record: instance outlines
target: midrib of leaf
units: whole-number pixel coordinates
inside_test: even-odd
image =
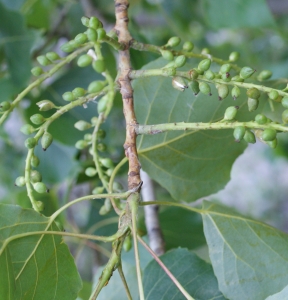
[[[56,278],[55,291],[53,300],[54,298],[55,300],[56,292],[57,294],[58,278],[59,274],[58,273],[58,261],[56,247],[55,243],[55,239],[53,235],[52,236],[54,246],[55,256],[56,272]]]

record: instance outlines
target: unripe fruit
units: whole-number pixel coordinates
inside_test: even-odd
[[[110,168],[114,168],[114,166],[113,161],[109,158],[102,158],[101,160],[100,158],[100,163],[105,167],[109,169]]]
[[[198,67],[196,70],[199,75],[203,75],[204,74],[204,70],[200,70]]]
[[[233,51],[235,52],[231,52],[229,56],[229,61],[234,62],[238,60],[240,56],[239,52]]]
[[[205,82],[200,82],[199,84],[199,88],[202,93],[206,95],[211,95],[209,96],[213,95],[211,93],[211,89],[209,85],[210,84],[208,84]]]
[[[39,211],[43,211],[45,207],[43,202],[41,201],[36,201],[36,203],[35,203],[38,210]]]
[[[167,60],[170,61],[172,61],[174,58],[173,53],[171,51],[167,50],[161,50],[162,57]]]
[[[48,190],[45,184],[41,182],[38,182],[34,184],[33,187],[34,188],[36,192],[41,193],[49,192],[48,191]]]
[[[248,143],[254,144],[255,142],[256,144],[256,139],[254,133],[251,131],[247,129],[245,132],[244,136],[244,140]]]
[[[267,141],[266,144],[268,145],[273,149],[275,149],[277,146],[277,138],[276,138],[272,141]]]
[[[270,91],[268,95],[270,99],[275,101],[278,97],[279,95],[279,93],[275,90],[271,90],[273,91]]]
[[[34,183],[32,184],[39,182],[43,181],[42,180],[42,175],[36,170],[32,170],[30,173],[30,179],[31,183]]]
[[[97,137],[100,139],[104,139],[106,135],[106,134],[105,130],[101,129],[99,129],[97,133]]]
[[[72,92],[65,92],[62,96],[63,100],[68,101],[74,101],[76,99]]]
[[[181,56],[176,57],[174,66],[176,67],[174,68],[179,68],[185,65],[187,59],[186,58],[184,55],[179,55]]]
[[[8,101],[4,101],[0,103],[0,112],[4,112],[10,109],[11,107],[11,103]]]
[[[213,73],[211,70],[207,70],[205,73],[205,78],[207,78],[209,80],[213,80],[215,77],[214,71]]]
[[[287,109],[283,111],[282,116],[282,120],[284,124],[288,124],[288,109]]]
[[[39,111],[48,111],[56,107],[53,102],[52,102],[49,100],[43,100],[38,102],[35,104],[39,107]]]
[[[106,68],[104,60],[103,59],[99,60],[101,59],[94,61],[93,60],[92,66],[95,71],[99,73],[100,73],[104,72]]]
[[[68,42],[66,43],[64,43],[60,48],[63,52],[68,53],[72,52],[75,48],[76,47],[74,47]]]
[[[85,171],[85,173],[88,177],[92,177],[96,175],[97,174],[97,170],[96,169],[92,167],[88,167]]]
[[[229,64],[223,64],[220,68],[220,69],[219,73],[224,74],[229,73],[229,72],[231,69],[231,65]]]
[[[103,40],[106,36],[106,31],[102,28],[98,28],[97,30],[98,40]]]
[[[198,69],[202,71],[206,71],[210,68],[211,64],[211,60],[209,59],[205,59],[201,61],[200,62],[198,65]]]
[[[26,135],[30,135],[32,133],[36,130],[32,125],[29,124],[25,124],[21,127],[20,131],[24,134]]]
[[[232,120],[236,117],[237,113],[237,108],[233,106],[229,107],[228,107],[225,112],[224,116],[224,120],[230,120],[228,121]]]
[[[89,142],[90,141],[92,140],[92,134],[88,133],[84,135],[84,140]]]
[[[105,84],[103,81],[94,81],[90,83],[88,87],[88,92],[91,93],[95,93],[99,92],[104,88]]]
[[[239,76],[241,75],[237,75],[233,77],[232,76],[231,81],[239,82],[243,82],[245,80]]]
[[[264,70],[262,71],[261,71],[259,75],[257,77],[258,80],[261,81],[267,80],[271,78],[272,74],[272,72],[268,70]]]
[[[256,124],[257,123],[261,125],[265,124],[269,121],[268,120],[266,116],[261,114],[257,114],[255,117]]]
[[[248,103],[248,108],[249,112],[255,111],[258,107],[259,103],[259,100],[257,99],[252,98],[248,98],[247,105]]]
[[[113,185],[113,191],[120,192],[122,192],[124,189],[122,185],[118,182],[115,182],[114,180]]]
[[[55,61],[60,59],[60,56],[55,52],[48,52],[47,54],[46,52],[46,57],[51,61]]]
[[[31,158],[31,166],[33,167],[37,167],[40,163],[40,161],[38,157],[37,156],[33,154]]]
[[[106,169],[108,170],[104,173],[109,177],[111,177],[113,173],[113,170],[115,169]]]
[[[95,30],[99,28],[100,24],[100,23],[99,19],[95,17],[91,17],[89,21],[89,27],[95,29]]]
[[[110,98],[108,94],[104,95],[98,102],[97,106],[97,110],[99,114],[105,111],[107,107],[107,103],[109,102]]]
[[[78,120],[80,121],[77,121],[74,125],[75,128],[81,131],[87,130],[87,129],[91,128],[92,125],[89,123],[83,120]]]
[[[199,82],[197,81],[192,81],[190,86],[195,96],[200,92],[199,86]]]
[[[91,120],[91,124],[94,126],[96,126],[98,122],[98,118],[96,117],[92,117]]]
[[[230,73],[226,72],[228,73],[224,73],[221,75],[221,79],[225,82],[230,82],[231,80]]]
[[[84,96],[86,93],[85,89],[79,87],[75,88],[72,92],[72,93],[75,97],[76,98]]]
[[[171,37],[168,41],[166,45],[166,46],[171,47],[175,47],[179,45],[181,41],[182,40],[178,37]]]
[[[197,79],[199,75],[197,71],[194,69],[190,70],[189,73],[190,79],[195,80]]]
[[[243,67],[240,72],[240,77],[244,79],[246,79],[252,76],[253,74],[256,70],[253,69],[249,67]]]
[[[31,71],[32,75],[36,77],[39,76],[44,73],[43,69],[40,67],[38,66],[31,69]]]
[[[88,146],[88,142],[84,140],[80,140],[76,142],[75,147],[80,150],[82,150]]]
[[[77,61],[77,65],[80,67],[86,67],[91,64],[93,60],[91,56],[87,54],[84,54],[80,56]]]
[[[239,87],[238,86],[234,86],[232,90],[231,91],[231,95],[235,101],[238,97],[239,97],[241,92],[240,91]]]
[[[47,66],[53,63],[44,55],[41,55],[36,58],[40,65],[41,64],[43,66]]]
[[[218,92],[219,100],[225,99],[228,95],[229,94],[229,90],[228,86],[224,84],[220,84],[217,88]]]
[[[26,183],[25,178],[24,176],[20,176],[16,178],[15,182],[15,186],[21,187],[25,186]]]
[[[210,54],[210,50],[208,48],[204,48],[201,50],[201,54],[208,55],[206,54]]]
[[[104,187],[97,187],[92,190],[92,194],[102,194],[104,190]]]
[[[178,76],[172,78],[172,84],[173,88],[174,88],[182,92],[187,88],[188,88],[188,87],[185,81],[182,77]]]
[[[52,144],[53,140],[53,136],[48,132],[44,132],[44,133],[41,139],[41,145],[43,150],[46,151],[48,147]]]
[[[104,143],[99,143],[97,146],[97,150],[101,152],[102,152],[106,151],[107,147]]]
[[[264,141],[273,141],[276,137],[277,133],[276,130],[269,128],[268,128],[264,130],[261,136],[261,137],[263,140]]]
[[[32,138],[28,138],[25,140],[25,144],[26,148],[31,149],[35,147],[37,143],[36,139],[31,137]]]
[[[99,215],[106,215],[109,211],[108,212],[105,206],[106,205],[104,205],[100,208],[99,213]]]
[[[125,252],[127,252],[131,250],[132,246],[132,240],[130,235],[126,236],[126,237],[123,243],[123,248]]]
[[[235,128],[233,133],[234,139],[235,137],[235,142],[240,142],[243,138],[245,134],[246,129],[245,128],[244,126],[239,126]]]
[[[88,38],[86,34],[82,33],[81,33],[77,35],[76,35],[74,39],[77,44],[80,45],[85,44],[83,43],[87,42]]]
[[[93,42],[97,41],[98,37],[97,31],[95,29],[89,28],[88,28],[86,32],[86,34],[88,38],[89,41],[95,41]]]
[[[81,16],[81,20],[82,24],[86,27],[89,27],[89,18],[84,16],[82,18]]]
[[[33,124],[38,125],[39,125],[45,122],[45,118],[40,114],[35,114],[31,116],[30,119]]]
[[[260,91],[256,88],[253,87],[253,88],[248,89],[246,93],[249,98],[258,99],[260,96]]]
[[[286,96],[282,98],[281,103],[284,108],[288,108],[288,96]]]
[[[109,198],[106,198],[104,202],[105,208],[106,206],[106,210],[109,212],[110,210],[111,212],[112,206],[111,202]]]
[[[194,44],[192,42],[188,41],[186,41],[183,45],[183,50],[188,52],[193,50],[194,46]]]

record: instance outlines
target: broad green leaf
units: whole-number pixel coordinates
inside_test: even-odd
[[[268,6],[267,1],[263,0],[243,0],[239,1],[235,0],[203,0],[202,3],[203,7],[203,11],[206,21],[213,29],[228,28],[248,28],[275,27],[275,22],[271,13]]]
[[[229,180],[231,167],[237,157],[242,153],[246,146],[246,142],[235,143],[232,130],[196,131],[173,131],[152,135],[143,135],[139,137],[137,142],[141,164],[144,170],[156,181],[168,190],[175,200],[190,202],[199,198],[216,192],[224,187]],[[238,112],[237,119],[242,121],[254,119],[254,114],[247,111],[245,90],[242,92],[243,96],[234,101],[230,95],[224,101],[219,101],[217,91],[212,87],[212,97],[200,94],[196,98],[189,88],[184,93],[173,89],[171,85],[171,78],[155,77],[136,79],[133,86],[135,94],[135,108],[139,124],[158,124],[178,122],[208,122],[223,119],[225,109],[229,106],[246,104]],[[144,69],[163,67],[163,60],[157,60],[147,65]],[[186,66],[186,70],[196,65],[198,61]]]
[[[288,299],[288,286],[286,286],[282,291],[267,298],[264,300],[279,300]]]
[[[0,2],[0,43],[4,45],[5,53],[9,69],[12,79],[15,84],[19,85],[19,88],[23,88],[28,81],[30,77],[31,62],[30,55],[30,51],[32,46],[34,42],[34,36],[31,31],[28,30],[25,25],[23,16],[19,13],[8,9]]]
[[[166,266],[185,289],[194,299],[205,300],[211,299],[216,300],[223,300],[225,299],[218,288],[217,280],[213,272],[211,265],[203,261],[196,255],[186,249],[180,248],[169,251],[160,258]],[[156,261],[151,261],[144,271],[143,281],[145,297],[146,300],[168,300],[175,299],[179,300],[186,299],[173,283],[167,275],[157,263]]]
[[[218,280],[220,290],[228,299],[235,300],[261,300],[280,291],[287,286],[288,278],[288,235],[268,225],[241,215],[224,206],[204,201],[202,214],[204,225],[204,231],[209,249],[209,253],[215,274]]]
[[[47,235],[33,235],[12,240],[4,249],[2,249],[3,244],[7,239],[19,234],[45,230],[49,223],[49,219],[38,213],[29,209],[22,209],[20,206],[0,204],[0,247],[3,251],[0,255],[0,299],[42,300],[43,299],[76,299],[78,293],[81,289],[82,283],[71,255],[61,236]],[[54,223],[48,228],[54,231],[60,231]],[[6,297],[10,294],[10,298]]]

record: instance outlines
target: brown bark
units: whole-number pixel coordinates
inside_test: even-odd
[[[125,154],[129,161],[128,182],[128,188],[131,189],[135,188],[140,185],[141,181],[140,174],[140,169],[141,167],[138,158],[136,143],[137,135],[133,126],[137,124],[134,108],[133,91],[129,77],[129,73],[131,69],[130,54],[129,48],[132,38],[129,32],[128,27],[129,20],[128,13],[129,1],[125,0],[115,0],[115,7],[116,21],[115,30],[118,36],[118,41],[125,46],[123,51],[119,51],[119,72],[118,83],[120,87],[120,93],[122,94],[123,108],[126,124],[126,139],[124,144]]]

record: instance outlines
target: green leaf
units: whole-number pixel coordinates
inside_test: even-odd
[[[202,300],[215,299],[220,300],[225,299],[218,288],[217,280],[213,272],[211,265],[203,261],[196,255],[186,249],[179,248],[170,251],[160,257],[161,259],[166,266],[185,289],[193,298]],[[156,261],[151,261],[145,269],[143,279],[145,298],[147,300],[155,300],[178,299],[176,300],[186,299],[183,295],[172,282],[171,280],[157,263]]]
[[[242,299],[249,300],[261,300],[280,291],[287,286],[288,278],[288,254],[287,250],[288,244],[288,235],[268,225],[241,215],[224,206],[205,201],[204,200],[203,205],[204,212],[202,214],[204,225],[204,231],[209,249],[209,253],[215,274],[218,280],[220,290],[228,298],[232,300]]]
[[[286,286],[282,291],[267,298],[264,300],[279,300],[288,299],[288,286]]]
[[[4,46],[5,53],[8,64],[9,69],[13,82],[23,88],[28,81],[31,75],[30,73],[31,65],[30,52],[32,45],[34,42],[34,36],[31,31],[27,30],[25,25],[23,16],[19,13],[8,9],[0,2],[0,37],[2,37],[2,42]]]
[[[202,3],[203,7],[203,11],[206,21],[212,29],[229,28],[248,28],[275,27],[275,22],[267,4],[267,1],[263,0],[244,0],[240,1],[234,0],[203,0]]]
[[[38,213],[29,209],[22,209],[20,206],[0,204],[0,272],[0,299],[42,300],[43,299],[76,299],[78,293],[81,289],[82,285],[81,279],[74,264],[74,260],[69,251],[61,236],[47,235],[35,235],[14,239],[13,236],[36,231],[44,231],[47,227],[54,231],[60,231],[54,223],[49,227],[49,219]],[[13,238],[4,249],[2,247],[8,238]]]
[[[223,188],[230,178],[231,167],[237,157],[242,153],[246,146],[246,142],[235,143],[232,130],[207,131],[172,131],[160,134],[140,136],[138,140],[138,146],[140,161],[144,170],[156,181],[168,190],[175,200],[191,202],[201,197],[214,193]],[[230,95],[223,101],[219,101],[217,91],[212,87],[212,97],[200,94],[196,98],[189,88],[184,92],[179,92],[171,87],[171,78],[156,77],[138,79],[133,86],[135,93],[135,108],[139,124],[156,124],[178,122],[208,122],[218,120],[224,117],[224,112],[227,107],[235,104],[240,106],[247,102],[243,92],[243,96],[238,98],[235,103]],[[237,120],[253,119],[254,115],[247,112],[247,105],[238,111]],[[145,69],[163,67],[163,59],[149,63]],[[186,70],[194,66],[196,64],[188,64]]]

